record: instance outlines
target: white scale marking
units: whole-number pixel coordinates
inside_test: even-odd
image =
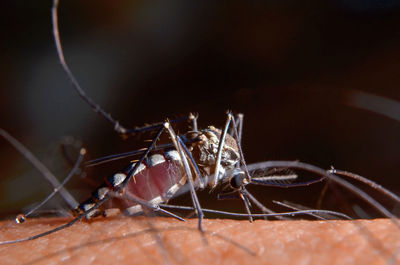
[[[148,166],[148,167],[152,167],[157,165],[160,164],[164,163],[166,161],[162,155],[160,154],[155,154],[151,156],[150,156],[147,162]]]
[[[122,173],[117,173],[113,175],[112,179],[112,183],[110,183],[114,186],[117,186],[121,184],[126,178],[126,174]]]

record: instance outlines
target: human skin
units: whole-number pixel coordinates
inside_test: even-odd
[[[349,221],[270,221],[258,220],[254,222],[216,219],[204,219],[205,234],[200,233],[197,229],[197,220],[193,219],[183,222],[168,218],[121,218],[102,218],[89,222],[79,222],[68,228],[35,240],[9,245],[0,245],[0,264],[153,264],[386,264],[400,248],[400,231],[391,220],[385,219]],[[43,232],[62,224],[71,219],[60,218],[46,219],[30,219],[26,223],[12,225],[0,230],[0,241],[21,238]],[[1,227],[9,223],[2,221]],[[396,257],[399,263],[400,257]]]

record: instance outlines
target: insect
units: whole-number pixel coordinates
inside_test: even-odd
[[[187,182],[199,219],[199,226],[201,230],[202,211],[195,192],[195,188],[203,188],[208,185],[213,189],[217,186],[227,186],[230,190],[238,193],[249,213],[249,197],[254,199],[244,188],[247,184],[270,185],[279,186],[276,180],[269,179],[264,176],[256,177],[246,170],[246,165],[240,147],[242,121],[235,125],[235,120],[229,113],[225,127],[222,132],[215,129],[197,130],[196,120],[191,116],[193,131],[184,136],[184,140],[173,131],[172,127],[168,122],[139,129],[130,130],[121,125],[92,100],[88,97],[79,84],[66,63],[61,45],[58,26],[58,15],[57,11],[58,1],[54,1],[52,12],[53,26],[53,32],[58,53],[61,64],[79,95],[97,112],[114,126],[115,131],[125,136],[140,131],[159,129],[159,132],[137,162],[129,164],[127,168],[113,175],[93,193],[93,197],[80,205],[75,212],[78,216],[91,217],[100,214],[105,214],[106,199],[111,201],[107,204],[114,204],[120,208],[124,208],[131,214],[136,213],[144,205],[157,210],[160,203],[165,202],[174,195],[177,190]],[[156,191],[148,190],[139,195],[138,188],[142,184],[143,176],[157,170],[156,167],[164,167],[161,175],[164,179],[172,175],[174,180]],[[160,154],[149,155],[154,147],[161,132],[166,128],[173,143],[174,150],[167,150]],[[320,181],[331,176],[319,171],[319,178],[309,182],[290,185],[286,182],[286,186],[307,185]],[[119,191],[125,191],[125,196],[135,197],[136,202],[125,202],[119,198],[115,198]],[[295,176],[282,176],[279,181],[288,182],[293,181]],[[283,162],[275,167],[290,167],[293,162]],[[233,124],[232,135],[227,134],[231,120]],[[260,206],[264,211],[269,212],[261,203],[254,201],[255,204]],[[166,170],[171,166],[176,171],[172,174]],[[113,198],[106,196],[111,190]],[[185,143],[189,145],[187,151]],[[195,157],[191,157],[194,151]],[[263,171],[259,168],[254,170]],[[138,184],[134,183],[137,178]]]
[[[199,216],[199,229],[201,230],[202,212],[205,212],[196,196],[195,189],[207,186],[214,188],[218,186],[225,186],[228,190],[228,194],[222,194],[221,197],[230,196],[229,191],[234,192],[243,202],[248,212],[245,216],[251,218],[256,215],[250,215],[249,200],[260,207],[265,212],[269,212],[262,204],[258,203],[255,199],[245,188],[248,184],[279,186],[278,181],[283,186],[290,186],[290,182],[296,179],[295,175],[270,177],[262,173],[272,168],[298,168],[311,171],[319,175],[315,182],[328,178],[342,184],[376,206],[376,202],[371,200],[358,190],[331,174],[335,173],[352,177],[356,175],[334,170],[326,171],[316,167],[298,162],[284,161],[271,161],[260,164],[247,166],[240,151],[241,130],[235,131],[241,127],[241,122],[233,126],[232,134],[225,133],[229,128],[229,123],[236,123],[232,115],[228,114],[227,124],[222,131],[212,128],[204,130],[194,130],[183,136],[176,135],[168,121],[154,127],[159,132],[137,162],[128,164],[128,167],[106,179],[106,183],[95,190],[92,198],[80,205],[76,212],[79,218],[91,218],[99,214],[106,214],[108,203],[119,208],[126,209],[131,215],[146,208],[156,211],[160,210],[161,203],[166,201],[175,194],[177,190],[185,186],[189,189],[195,206],[189,208],[196,211]],[[113,124],[116,131],[127,136],[131,131],[119,124],[87,97],[71,74],[72,80],[78,90],[87,102]],[[145,177],[154,173],[160,167],[162,179],[173,176],[173,181],[165,186],[163,181],[158,190],[151,192],[151,188],[141,194],[138,188],[142,185],[156,182],[155,178]],[[158,136],[162,130],[167,130],[173,143],[168,149],[153,153]],[[378,206],[384,214],[391,216],[385,209]],[[64,61],[63,66],[71,73]],[[58,48],[61,52],[61,45],[58,40]],[[210,151],[204,146],[211,145]],[[62,62],[64,56],[59,52]],[[164,212],[175,217],[172,213]],[[56,19],[55,12],[52,19]],[[143,183],[143,179],[149,181]],[[121,190],[125,194],[119,194]],[[316,214],[323,211],[315,211]],[[308,182],[303,185],[314,183]],[[202,137],[206,138],[203,142]]]

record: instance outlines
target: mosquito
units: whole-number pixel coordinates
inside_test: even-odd
[[[193,115],[189,115],[188,119],[192,122],[192,131],[183,136],[176,135],[169,121],[137,129],[127,129],[105,111],[88,96],[77,81],[65,60],[59,34],[58,21],[58,0],[54,0],[52,11],[53,33],[60,62],[78,95],[99,115],[113,125],[115,131],[124,137],[143,131],[158,130],[157,134],[144,152],[139,160],[129,165],[121,171],[106,179],[104,183],[94,192],[92,197],[79,206],[75,212],[81,216],[88,218],[104,213],[103,204],[110,199],[130,213],[136,213],[144,206],[157,210],[162,202],[168,201],[178,189],[187,183],[196,212],[199,218],[198,228],[202,230],[201,221],[203,217],[203,212],[196,194],[196,188],[202,189],[207,186],[214,190],[217,186],[223,186],[238,196],[244,204],[250,219],[250,200],[265,212],[271,213],[248,192],[245,188],[248,184],[289,187],[294,186],[307,185],[327,179],[335,182],[352,191],[370,203],[385,215],[394,219],[392,214],[366,194],[353,185],[336,176],[333,171],[327,171],[314,166],[299,162],[287,161],[272,161],[257,165],[257,167],[266,170],[272,168],[295,168],[315,173],[320,177],[307,183],[292,183],[296,177],[291,176],[279,176],[281,181],[289,183],[277,185],[277,176],[274,180],[264,176],[259,177],[253,176],[246,167],[241,146],[243,115],[238,115],[238,123],[230,112],[222,131],[211,127],[204,130],[197,130],[197,118]],[[167,150],[160,154],[150,155],[155,148],[158,139],[165,129],[168,133],[173,144],[174,150]],[[156,186],[157,180],[144,175],[152,175],[161,168],[160,179],[168,179],[172,176],[169,182]],[[115,195],[124,192],[125,197],[132,195],[130,203],[120,201]],[[151,186],[145,191],[138,191],[140,186]],[[231,125],[231,134],[227,133]],[[132,200],[137,201],[132,206]],[[351,173],[346,177],[353,177]],[[172,169],[169,173],[167,169]],[[109,192],[112,196],[107,196]]]
[[[169,144],[170,148],[163,146],[157,146],[160,151],[145,158],[154,143],[154,139],[149,148],[145,150],[140,162],[131,162],[127,168],[108,177],[102,185],[96,189],[91,198],[77,206],[77,202],[63,186],[76,174],[86,152],[85,148],[81,148],[79,156],[69,175],[60,184],[54,176],[30,151],[4,130],[0,129],[0,134],[22,154],[52,183],[54,190],[42,202],[26,213],[18,215],[15,219],[15,223],[23,223],[27,218],[41,207],[58,192],[70,206],[77,218],[63,226],[26,239],[0,242],[0,244],[9,244],[32,240],[56,232],[73,224],[83,217],[89,219],[99,215],[107,215],[107,209],[113,208],[125,209],[126,214],[131,215],[141,212],[146,208],[164,213],[183,221],[180,216],[165,210],[160,207],[188,210],[188,208],[163,204],[173,197],[178,190],[186,184],[194,188],[205,188],[205,182],[212,189],[218,186],[225,186],[224,190],[228,189],[230,193],[237,192],[245,204],[248,214],[244,215],[206,209],[202,209],[194,192],[194,205],[191,209],[201,213],[199,219],[199,227],[201,231],[201,215],[203,211],[228,215],[243,216],[250,218],[264,216],[282,216],[286,215],[324,213],[339,216],[343,218],[350,218],[342,214],[330,211],[317,210],[313,211],[300,211],[276,214],[266,208],[244,189],[244,185],[250,183],[246,179],[246,174],[244,170],[234,167],[239,161],[239,149],[232,137],[227,134],[227,126],[220,138],[227,138],[230,144],[221,149],[217,135],[221,134],[221,131],[213,127],[195,132],[191,131],[184,136],[186,142],[192,142],[188,149],[180,137],[175,135],[179,152],[173,149],[173,145]],[[268,167],[249,165],[253,183],[268,185],[284,185],[288,186],[290,181],[296,179],[296,175],[276,176],[268,177],[265,173]],[[249,200],[255,202],[266,214],[251,214]],[[105,162],[116,157],[112,156],[90,161],[86,165],[93,165]],[[195,169],[199,177],[195,183],[188,181],[188,178]],[[216,174],[209,174],[202,177],[202,173],[213,171],[221,171],[218,179]],[[297,183],[293,185],[306,185],[320,181],[324,178],[317,178],[316,180],[305,183]],[[121,187],[130,173],[131,177],[126,186]],[[215,160],[220,160],[221,168],[215,167]],[[163,125],[173,132],[166,121]],[[235,119],[228,113],[229,121]],[[187,169],[190,163],[193,169]],[[134,168],[137,168],[135,174],[132,173]],[[161,128],[156,138],[160,136]],[[123,190],[123,194],[117,191]],[[187,157],[191,158],[189,163]],[[106,202],[109,204],[104,208]]]
[[[194,210],[198,217],[198,230],[203,231],[202,221],[205,212],[212,212],[245,217],[252,221],[254,217],[277,216],[287,216],[295,214],[313,214],[318,216],[323,213],[334,215],[341,215],[338,213],[319,210],[296,210],[293,205],[287,205],[294,212],[288,213],[274,213],[257,200],[246,188],[249,185],[257,185],[282,187],[305,186],[328,179],[344,187],[354,193],[373,206],[385,216],[390,217],[399,228],[400,225],[393,215],[374,199],[363,191],[339,176],[350,178],[366,183],[366,179],[352,173],[332,169],[328,171],[312,165],[296,161],[269,161],[251,165],[246,165],[241,146],[243,119],[243,115],[238,115],[236,119],[233,114],[229,112],[223,130],[211,126],[205,129],[197,129],[197,116],[189,115],[187,119],[192,123],[192,130],[183,135],[177,135],[172,126],[176,121],[166,121],[141,128],[128,129],[115,120],[89,97],[81,87],[69,68],[65,60],[59,36],[57,7],[59,2],[55,0],[52,10],[53,30],[57,51],[61,64],[79,95],[94,111],[113,125],[115,131],[125,137],[141,132],[155,130],[156,134],[147,148],[133,153],[141,156],[139,160],[130,163],[123,169],[108,177],[104,181],[93,193],[91,197],[76,207],[71,207],[76,217],[68,223],[38,235],[18,240],[0,242],[0,244],[11,244],[36,239],[69,227],[83,218],[90,219],[100,215],[107,215],[108,209],[115,208],[120,209],[131,215],[144,211],[145,209],[163,213],[181,220],[183,218],[162,208],[175,208],[165,204],[182,189],[187,188],[193,201],[193,207],[185,207],[190,210]],[[220,194],[221,198],[232,196],[239,198],[243,203],[247,213],[243,215],[232,213],[202,209],[195,190],[207,188],[213,190],[221,186],[224,192]],[[316,179],[302,183],[296,182],[297,178],[295,174],[270,176],[264,172],[276,168],[288,168],[308,171],[318,176]],[[398,197],[377,184],[371,183],[371,187],[390,196],[395,202],[400,202]],[[165,145],[157,145],[158,139],[166,130],[172,143]],[[118,158],[123,154],[92,161],[92,164],[101,163]],[[257,215],[251,213],[251,203],[260,208],[264,214]],[[60,183],[56,190],[63,190]],[[180,209],[186,209],[183,207],[174,207]],[[18,220],[23,221],[22,215]],[[341,218],[348,218],[342,214]]]

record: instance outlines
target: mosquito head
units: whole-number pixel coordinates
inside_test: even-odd
[[[194,132],[190,132],[186,135],[187,139],[195,141],[191,145],[190,149],[194,157],[197,162],[200,169],[205,175],[209,175],[214,174],[215,166],[221,134],[221,131],[212,126],[207,127],[209,128],[200,131]],[[227,134],[222,151],[221,166],[221,172],[222,174],[227,170],[233,169],[235,165],[239,162],[240,158],[238,148],[236,142],[233,137]]]

